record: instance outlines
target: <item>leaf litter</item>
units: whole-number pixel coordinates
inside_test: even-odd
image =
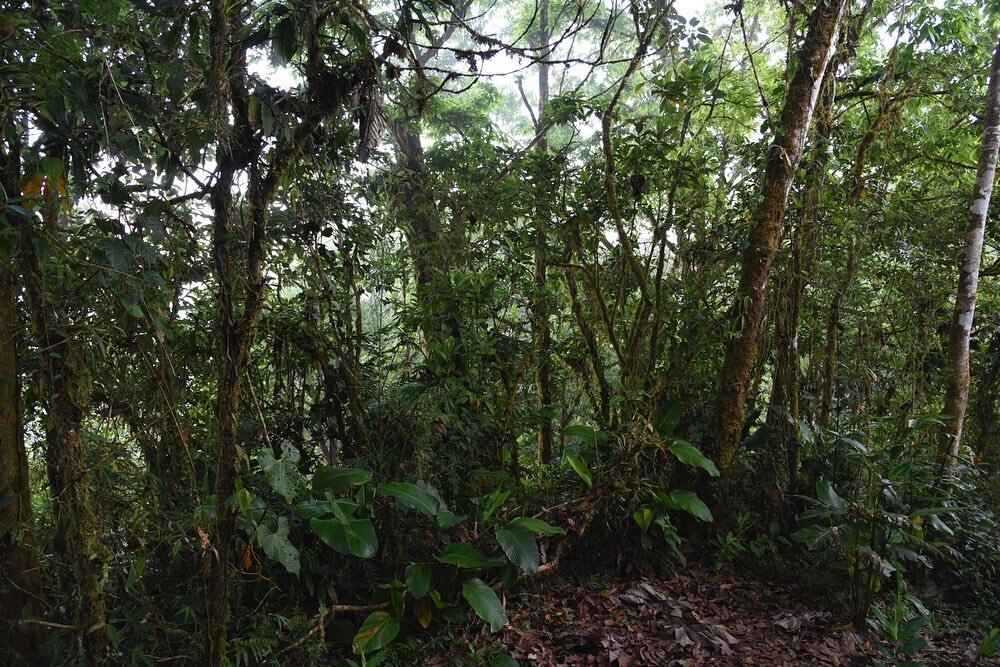
[[[689,667],[703,665],[765,665],[779,667],[793,665],[852,666],[877,664],[876,638],[869,632],[855,630],[837,612],[833,595],[794,583],[762,580],[745,572],[721,571],[695,567],[670,579],[643,579],[614,582],[604,589],[575,582],[563,577],[545,581],[518,597],[507,598],[510,623],[500,635],[477,631],[470,641],[481,648],[500,641],[519,665],[626,667]],[[1000,664],[976,659],[974,644],[953,638],[932,637],[930,646],[916,658],[927,665]]]

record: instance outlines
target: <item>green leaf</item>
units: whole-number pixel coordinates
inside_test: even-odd
[[[245,487],[236,493],[237,506],[239,507],[240,511],[245,513],[249,511],[250,509],[252,498],[250,493]]]
[[[438,513],[436,520],[437,526],[443,529],[447,529],[463,521],[466,517],[462,515],[457,515],[447,510],[443,510]]]
[[[649,526],[653,518],[653,510],[647,507],[643,507],[635,511],[632,516],[644,535],[648,530]]]
[[[377,551],[378,541],[373,525],[370,520],[349,518],[342,520],[338,518],[325,520],[314,518],[309,522],[312,530],[329,546],[340,553],[367,559],[373,557]]]
[[[300,571],[300,556],[298,550],[288,541],[289,526],[287,517],[279,517],[274,532],[265,524],[260,525],[257,530],[257,537],[258,541],[268,557],[281,563],[287,571],[297,576]]]
[[[302,481],[302,477],[297,468],[300,457],[298,450],[288,442],[283,442],[282,447],[282,455],[281,459],[275,459],[270,449],[264,448],[257,453],[257,459],[264,474],[269,486],[291,504]]]
[[[430,566],[425,564],[412,564],[406,568],[405,576],[407,588],[415,599],[423,598],[428,592],[430,587],[432,570]]]
[[[322,497],[327,493],[339,494],[350,487],[363,484],[371,480],[372,476],[370,471],[354,468],[345,468],[326,466],[320,466],[314,473],[312,481],[312,487],[315,495]]]
[[[791,535],[793,541],[803,544],[811,548],[821,547],[833,544],[835,540],[835,535],[832,531],[832,529],[821,526],[805,526]]]
[[[379,650],[389,644],[400,632],[400,622],[385,611],[375,611],[369,615],[356,634],[352,642],[352,649],[356,655],[362,655]]]
[[[401,504],[407,507],[418,511],[432,518],[437,515],[439,508],[439,501],[426,491],[411,483],[385,483],[378,488],[383,495],[393,497]]]
[[[816,485],[817,497],[825,506],[832,510],[838,511],[842,511],[846,510],[846,503],[834,490],[829,480],[822,479],[817,481]]]
[[[668,509],[678,509],[686,511],[700,520],[707,522],[713,521],[713,517],[707,505],[693,492],[689,490],[678,489],[670,493],[669,498],[663,494],[658,494],[658,498],[666,505]]]
[[[564,455],[565,459],[570,467],[577,473],[587,486],[589,488],[593,488],[593,483],[591,474],[587,468],[586,464],[579,458],[565,451]]]
[[[705,470],[711,477],[719,477],[720,473],[715,464],[696,447],[691,443],[681,439],[676,439],[673,443],[669,445],[669,449],[678,460],[685,464]]]
[[[439,562],[456,566],[467,569],[477,569],[501,566],[506,562],[500,559],[486,557],[469,544],[461,543],[451,543],[442,554],[435,557]]]
[[[277,23],[271,33],[272,46],[277,60],[282,64],[286,64],[291,61],[298,49],[298,43],[296,25],[293,14],[288,14]]]
[[[682,406],[677,401],[666,405],[662,408],[652,421],[654,427],[660,437],[665,440],[672,435],[680,419],[682,412]]]
[[[601,444],[607,442],[607,434],[597,431],[593,428],[589,426],[577,424],[568,426],[562,430],[563,437],[577,437],[585,443],[592,445],[596,443]]]
[[[508,620],[504,612],[500,601],[494,590],[477,577],[463,583],[463,596],[469,603],[478,616],[490,624],[491,630],[495,633],[507,624]]]
[[[495,535],[504,552],[510,560],[525,572],[530,574],[535,572],[539,567],[540,559],[537,543],[531,532],[523,528],[512,526],[508,528],[497,530]]]
[[[518,526],[526,529],[536,534],[549,536],[556,535],[565,535],[566,531],[564,528],[553,526],[542,520],[529,517],[519,517],[514,519],[510,522],[510,526]]]
[[[1000,647],[1000,627],[993,627],[978,647],[978,653],[983,656],[989,657],[993,657],[996,655],[998,647]]]

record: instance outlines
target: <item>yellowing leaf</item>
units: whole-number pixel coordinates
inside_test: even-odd
[[[413,606],[415,617],[418,623],[422,628],[427,629],[431,623],[433,611],[433,607],[429,598],[425,597],[416,601]]]

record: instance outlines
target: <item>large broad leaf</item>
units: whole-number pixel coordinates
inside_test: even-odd
[[[512,526],[496,531],[495,535],[504,552],[511,561],[527,573],[533,573],[539,568],[540,560],[537,542],[531,532],[524,528],[516,526]]]
[[[352,642],[352,647],[355,654],[362,655],[376,651],[388,645],[398,634],[400,630],[400,622],[385,611],[375,611],[369,615],[356,634]]]
[[[395,498],[399,503],[407,507],[418,511],[432,518],[438,513],[440,506],[439,501],[428,492],[413,484],[407,483],[385,483],[378,488],[383,495]]]
[[[265,524],[261,524],[257,530],[257,538],[261,546],[268,557],[281,563],[287,571],[297,576],[300,571],[300,556],[298,551],[288,539],[289,527],[287,518],[279,516],[276,527],[273,531]]]
[[[465,515],[457,515],[447,510],[441,510],[436,517],[436,522],[439,528],[446,529],[450,528],[466,519]]]
[[[338,494],[352,486],[363,484],[369,481],[372,476],[371,472],[362,469],[325,466],[320,466],[313,475],[312,484],[314,494],[320,497],[324,497],[326,493]]]
[[[282,64],[287,64],[294,56],[298,48],[298,38],[295,19],[293,15],[288,14],[277,23],[272,30],[271,37],[272,45],[274,53],[278,61]]]
[[[340,553],[365,558],[372,558],[377,551],[378,541],[373,525],[370,520],[349,518],[343,520],[338,518],[326,520],[313,518],[310,522],[312,530],[329,546]]]
[[[478,578],[473,578],[463,583],[463,596],[469,603],[478,616],[490,624],[491,630],[495,633],[507,624],[508,620],[505,614],[500,601],[494,590]]]
[[[590,445],[599,444],[604,444],[607,440],[607,434],[597,431],[594,428],[584,425],[577,424],[568,426],[562,430],[563,437],[575,437]]]
[[[680,509],[686,511],[697,518],[703,521],[709,522],[713,521],[713,517],[707,505],[692,491],[679,489],[672,492],[669,497],[669,507],[672,509]]]
[[[816,525],[803,527],[791,535],[793,541],[803,544],[811,548],[816,548],[825,547],[831,545],[835,542],[836,536],[832,528]]]
[[[352,515],[359,507],[357,503],[346,499],[328,500],[309,499],[298,503],[295,508],[296,515],[303,519],[319,518],[331,512],[346,516]]]
[[[846,503],[834,490],[829,480],[821,479],[816,484],[817,497],[828,509],[839,512],[846,510]]]
[[[490,567],[502,566],[506,561],[496,558],[489,558],[485,556],[469,544],[461,543],[451,543],[442,554],[435,557],[439,562],[467,569],[478,569]]]
[[[592,488],[593,484],[592,477],[585,463],[579,458],[567,452],[564,455],[565,459],[570,467],[577,473],[587,486],[588,488]]]
[[[265,474],[269,486],[289,503],[293,501],[303,477],[296,467],[301,457],[298,450],[288,442],[283,442],[282,447],[282,457],[276,460],[270,449],[261,449],[257,454],[257,460]]]
[[[431,579],[431,566],[424,564],[412,564],[406,568],[405,577],[407,587],[413,597],[417,599],[424,597],[429,591]]]
[[[652,423],[657,433],[661,438],[666,439],[673,435],[674,430],[679,422],[682,412],[682,405],[676,401],[663,406],[656,416],[653,418]]]
[[[691,443],[684,440],[678,439],[668,446],[670,450],[678,460],[685,464],[705,470],[711,477],[719,477],[720,473],[715,464],[696,447]]]
[[[514,519],[510,522],[510,526],[516,526],[524,528],[536,534],[549,536],[566,534],[566,530],[560,527],[553,526],[539,519],[528,517],[519,517]]]

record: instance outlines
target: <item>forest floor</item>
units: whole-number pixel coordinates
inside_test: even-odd
[[[613,667],[719,665],[859,665],[880,664],[871,633],[856,631],[846,624],[830,593],[795,580],[773,582],[745,573],[724,569],[720,572],[696,566],[672,578],[576,583],[560,578],[540,583],[521,598],[507,600],[511,623],[500,636],[484,632],[468,639],[472,645],[485,648],[500,641],[507,653],[526,666],[593,665]],[[914,658],[926,665],[1000,665],[1000,659],[977,658],[974,640],[930,632],[930,646]]]

